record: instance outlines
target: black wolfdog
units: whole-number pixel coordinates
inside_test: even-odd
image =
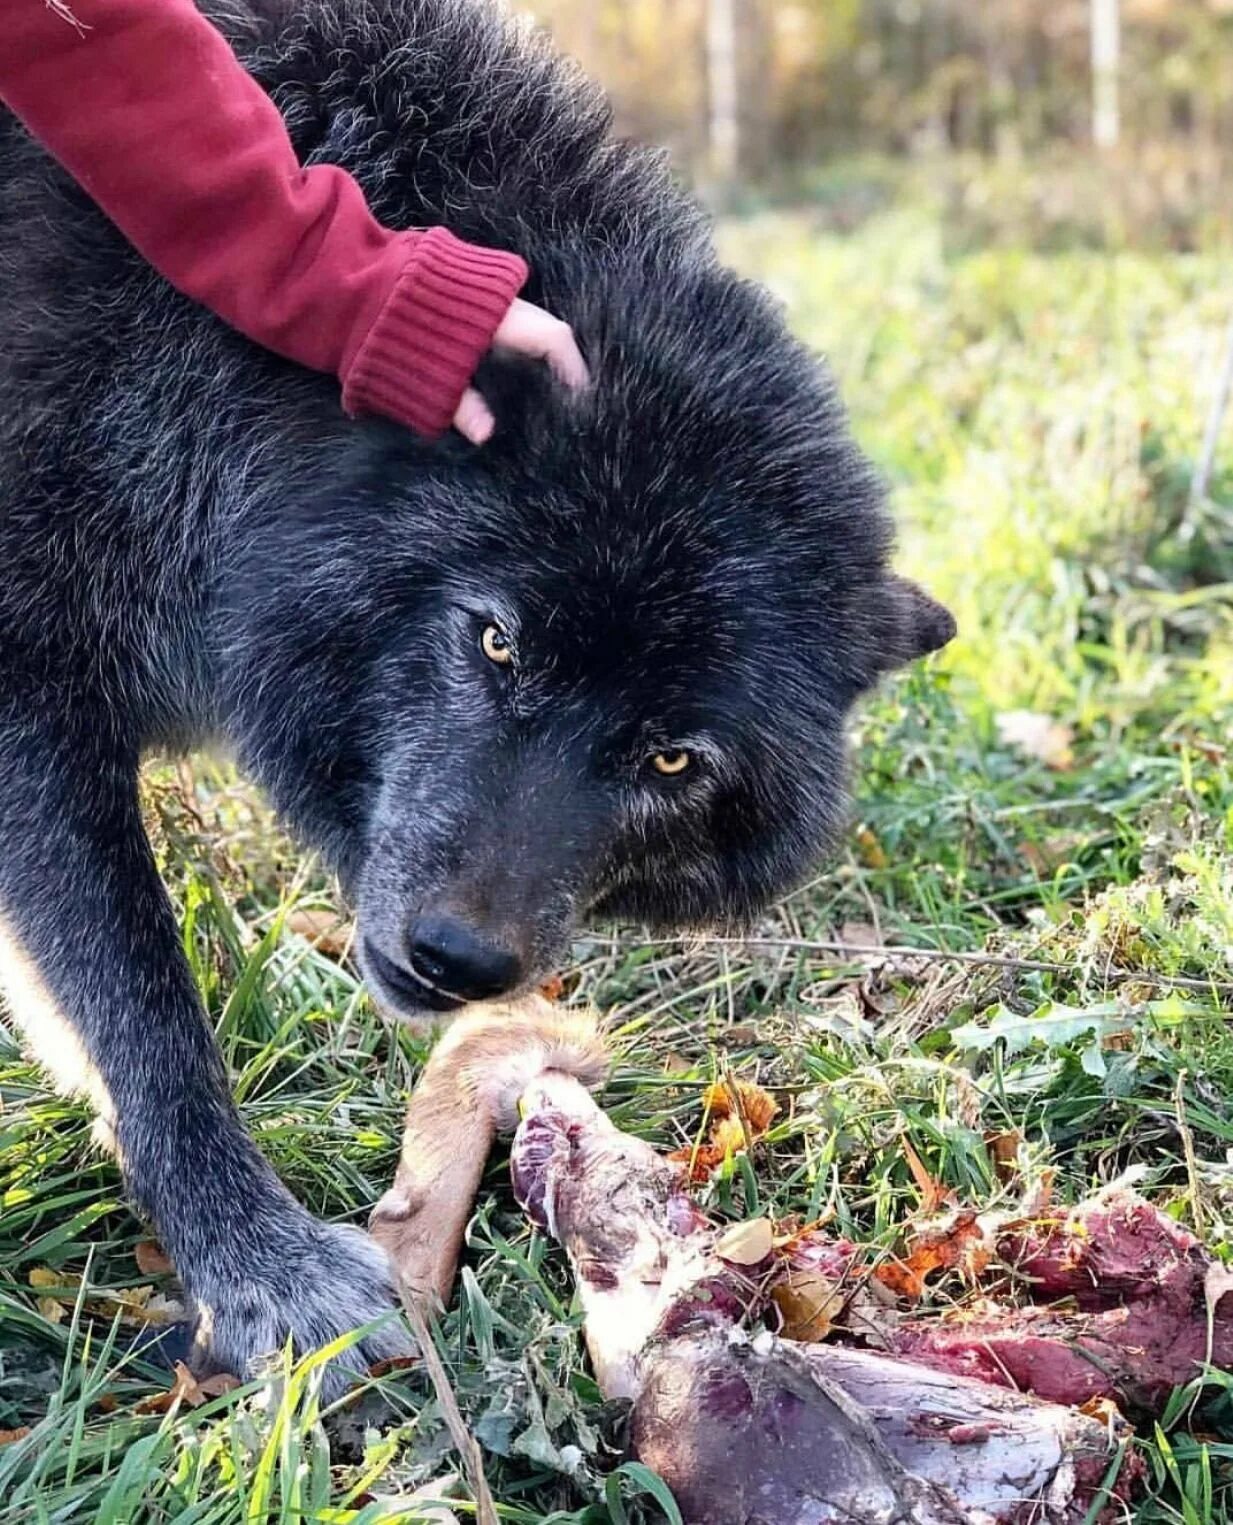
[[[382,1257],[361,1234],[316,1223],[285,1191],[240,1127],[138,816],[137,767],[147,749],[224,739],[302,837],[321,849],[359,905],[362,967],[382,1003],[408,1014],[523,986],[557,959],[579,914],[618,915],[669,927],[738,922],[804,873],[843,817],[844,715],[881,672],[946,642],[951,617],[887,569],[891,525],[823,369],[789,334],[767,296],[717,265],[703,220],[654,154],[612,141],[603,98],[542,41],[472,0],[216,0],[210,11],[284,111],[301,155],[352,169],[382,219],[397,226],[445,222],[462,237],[523,252],[535,273],[528,295],[572,322],[596,379],[589,395],[564,396],[540,368],[489,363],[480,379],[500,422],[490,445],[421,444],[393,426],[345,422],[334,385],[257,351],[158,280],[10,120],[0,130],[0,963],[12,1012],[61,1082],[93,1096],[135,1199],[154,1219],[198,1312],[201,1345],[234,1371],[291,1335],[302,1349],[378,1315],[390,1296]],[[386,1332],[361,1350],[370,1360],[390,1348]]]

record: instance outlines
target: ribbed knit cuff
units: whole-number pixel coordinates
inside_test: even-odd
[[[527,278],[527,265],[519,256],[466,243],[439,226],[417,236],[406,264],[343,375],[343,408],[351,416],[374,412],[404,423],[423,436],[437,438],[449,428],[462,395],[508,309]]]

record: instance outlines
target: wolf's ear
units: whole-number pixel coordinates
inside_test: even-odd
[[[957,633],[956,621],[950,611],[911,581],[892,574],[871,593],[871,630],[875,633],[874,656],[878,672],[890,671],[944,647]]]

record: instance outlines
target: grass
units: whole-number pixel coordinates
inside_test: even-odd
[[[621,1123],[667,1147],[695,1136],[702,1085],[726,1070],[775,1086],[786,1109],[763,1150],[716,1181],[709,1205],[720,1214],[827,1212],[846,1234],[890,1243],[918,1203],[903,1139],[942,1180],[982,1207],[1003,1193],[986,1138],[1021,1133],[1026,1172],[1051,1168],[1066,1199],[1125,1174],[1228,1259],[1233,1253],[1233,763],[1233,450],[1223,449],[1212,497],[1189,539],[1178,533],[1230,290],[1215,256],[966,246],[924,201],[894,200],[842,235],[811,210],[761,215],[723,230],[730,257],[780,291],[800,331],[831,354],[864,441],[893,482],[903,523],[903,562],[957,610],[963,635],[944,658],[888,687],[865,708],[856,731],[859,787],[852,832],[836,864],[774,911],[748,946],[658,944],[601,929],[577,940],[573,994],[612,1013],[620,1057],[605,1101]],[[310,1364],[190,1412],[138,1413],[168,1377],[134,1348],[133,1288],[169,1289],[134,1260],[147,1231],[124,1206],[115,1169],[91,1150],[86,1112],[54,1097],[0,1028],[0,1429],[31,1432],[0,1447],[0,1522],[352,1522],[415,1517],[405,1498],[450,1460],[441,1413],[418,1372],[374,1380],[360,1404],[323,1417]],[[393,1175],[401,1107],[425,1048],[377,1019],[350,971],[286,931],[287,909],[329,901],[329,886],[280,839],[252,798],[206,766],[150,774],[149,816],[170,885],[184,912],[184,942],[234,1074],[246,1121],[285,1179],[318,1214],[360,1221]],[[496,1160],[475,1213],[461,1291],[438,1336],[462,1411],[481,1440],[503,1520],[594,1524],[663,1518],[638,1469],[619,1469],[620,1416],[602,1405],[586,1370],[566,1267],[515,1210]],[[1149,1521],[1233,1520],[1233,1379],[1214,1373],[1141,1437],[1151,1481],[1137,1517]],[[1064,729],[1055,768],[1004,739],[1007,712],[1043,714]],[[846,941],[919,949],[868,960],[819,948],[843,930]],[[995,962],[948,961],[954,950],[986,950]],[[1012,1041],[987,1039],[992,1022],[1012,1025]]]

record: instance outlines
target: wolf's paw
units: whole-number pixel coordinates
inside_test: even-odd
[[[304,1213],[263,1225],[264,1232],[217,1259],[210,1273],[189,1282],[196,1317],[194,1364],[247,1377],[258,1372],[269,1357],[280,1354],[290,1336],[297,1357],[308,1353],[354,1329],[381,1319],[381,1323],[333,1360],[325,1373],[323,1395],[331,1402],[376,1361],[412,1353],[415,1347],[400,1317],[393,1312],[396,1300],[389,1263],[383,1249],[358,1229],[321,1224]]]

